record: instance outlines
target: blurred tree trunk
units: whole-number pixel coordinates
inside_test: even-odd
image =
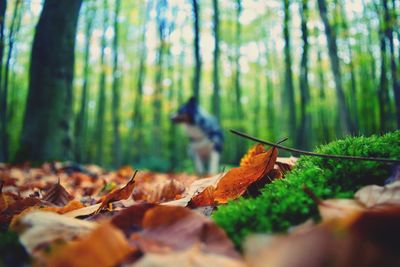
[[[143,128],[143,116],[142,112],[143,94],[143,89],[146,76],[146,68],[147,50],[146,41],[147,23],[151,7],[151,3],[143,4],[143,5],[143,12],[140,13],[144,15],[143,16],[141,25],[142,25],[141,31],[139,55],[139,66],[137,79],[136,90],[134,105],[131,124],[129,133],[128,150],[127,154],[128,156],[127,162],[139,162],[143,149],[144,136],[142,126]]]
[[[83,76],[82,93],[79,113],[76,118],[75,127],[75,158],[77,162],[86,162],[87,158],[85,158],[85,151],[88,126],[88,113],[87,109],[88,99],[88,91],[90,79],[90,51],[91,47],[90,43],[92,34],[95,11],[89,4],[90,3],[86,2],[85,17],[85,26],[84,31],[85,35],[84,46],[84,59]]]
[[[308,0],[302,0],[300,10],[303,47],[300,66],[300,82],[301,108],[301,119],[297,133],[297,143],[301,148],[306,149],[310,149],[310,140],[312,137],[310,136],[311,124],[311,117],[309,103],[310,105],[310,93],[308,75],[308,53],[309,49],[308,36],[309,35],[308,31],[307,24],[309,17]]]
[[[376,6],[376,12],[380,20],[379,32],[380,42],[380,58],[381,56],[380,65],[380,79],[378,95],[379,101],[379,105],[380,123],[381,131],[385,132],[389,128],[387,122],[388,116],[389,118],[390,108],[389,110],[390,105],[388,88],[387,67],[387,47],[386,43],[385,32],[386,24],[380,13],[379,7]]]
[[[94,135],[94,139],[96,143],[96,161],[99,165],[103,165],[104,143],[105,119],[106,97],[106,83],[107,75],[106,68],[107,68],[105,56],[105,50],[107,47],[107,43],[106,32],[109,25],[108,14],[109,8],[108,4],[108,0],[103,0],[103,20],[101,41],[100,54],[100,65],[99,90],[97,104],[97,110],[96,125]]]
[[[355,67],[353,58],[353,51],[350,39],[350,31],[347,19],[346,13],[343,6],[346,3],[342,2],[338,2],[337,4],[340,11],[341,22],[343,31],[344,38],[346,39],[346,43],[349,59],[349,64],[348,62],[350,74],[350,96],[349,94],[350,99],[349,104],[350,102],[350,109],[352,116],[352,132],[354,133],[358,132],[359,124],[358,112],[357,89],[357,83],[355,73]]]
[[[1,85],[0,96],[1,101],[0,103],[1,125],[0,129],[2,129],[1,134],[1,139],[2,149],[1,153],[4,161],[9,161],[9,138],[8,127],[9,109],[8,104],[10,67],[11,63],[11,59],[13,52],[16,35],[17,35],[19,30],[22,18],[22,9],[23,1],[16,1],[14,7],[10,28],[8,34],[7,46],[8,48],[5,60],[4,69],[4,73],[2,71],[1,74],[4,74],[2,81]]]
[[[21,139],[21,144],[18,159],[35,161],[56,160],[67,160],[72,158],[72,142],[70,125],[72,118],[72,88],[74,64],[74,53],[78,16],[82,0],[61,1],[57,0],[45,0],[41,15],[37,25],[32,48],[28,97]]]
[[[236,18],[235,47],[235,73],[234,78],[235,98],[235,102],[236,116],[237,126],[239,131],[245,131],[245,124],[243,118],[244,118],[242,102],[241,72],[240,59],[241,61],[242,30],[242,26],[240,20],[242,13],[243,9],[241,0],[237,0],[236,5]],[[236,138],[236,153],[235,157],[238,161],[246,151],[247,147],[246,144],[246,140],[242,138]]]
[[[395,101],[397,128],[400,128],[400,82],[398,79],[398,74],[396,58],[394,47],[393,25],[396,25],[395,3],[393,2],[392,10],[389,9],[388,4],[388,0],[382,0],[383,10],[384,8],[385,32],[385,36],[389,44],[390,60],[391,71],[392,83],[393,92]]]
[[[218,0],[213,0],[213,8],[214,12],[213,21],[214,46],[213,57],[213,85],[212,110],[213,113],[219,121],[221,121],[220,102],[220,93],[219,70],[219,60],[220,56],[219,37],[220,33],[219,28],[220,28],[219,23],[219,11]]]
[[[113,79],[112,84],[112,115],[113,137],[113,143],[112,147],[113,163],[114,167],[119,167],[121,164],[121,143],[119,127],[120,125],[120,86],[121,72],[119,69],[119,22],[118,20],[120,12],[121,4],[121,0],[115,0],[114,23],[114,27],[113,50],[113,68],[112,75]]]
[[[155,86],[153,98],[153,110],[152,143],[152,151],[154,152],[159,151],[159,148],[162,147],[162,140],[164,135],[162,133],[162,114],[163,110],[162,108],[163,88],[164,72],[166,45],[166,37],[167,31],[166,26],[167,16],[166,18],[167,1],[165,0],[158,1],[156,6],[157,10],[157,16],[156,16],[158,35],[159,41],[156,59],[155,82]]]
[[[295,101],[293,79],[292,65],[291,48],[291,43],[289,30],[290,26],[290,0],[283,0],[284,6],[284,14],[283,33],[285,45],[284,47],[285,73],[285,86],[284,95],[282,96],[282,100],[284,104],[283,107],[288,110],[288,124],[289,136],[295,137],[296,131],[296,116]]]
[[[257,76],[262,72],[261,54],[261,50],[258,44],[257,46],[258,60],[255,64],[255,70],[257,75],[256,76],[254,80],[254,94],[252,98],[254,100],[253,119],[253,124],[252,122],[253,130],[253,135],[256,136],[260,136],[260,128],[263,126],[260,124],[261,120],[261,115],[260,117],[261,109],[261,76]]]
[[[235,70],[236,72],[234,78],[235,76],[235,90],[236,102],[237,116],[240,120],[243,119],[243,110],[241,100],[242,96],[241,85],[241,71],[240,67],[241,51],[240,52],[241,46],[241,26],[240,19],[242,12],[242,4],[241,0],[237,0],[237,5],[236,22],[235,51]]]
[[[194,33],[194,46],[195,64],[195,68],[193,82],[193,95],[197,100],[199,104],[200,102],[200,92],[201,74],[201,70],[202,64],[200,46],[200,15],[199,4],[198,0],[192,0],[192,4],[194,19],[194,29],[193,27]]]
[[[339,111],[340,131],[341,129],[342,134],[348,134],[352,132],[351,125],[351,121],[350,116],[349,109],[346,103],[345,98],[343,87],[340,65],[336,40],[336,35],[329,21],[328,17],[326,1],[324,0],[318,0],[318,5],[320,13],[321,18],[323,22],[325,29],[325,33],[327,41],[328,47],[329,56],[331,64],[332,72],[334,79]]]
[[[317,56],[318,82],[319,91],[318,102],[321,103],[319,110],[319,120],[321,124],[322,134],[320,138],[321,138],[322,142],[328,142],[330,139],[330,133],[329,128],[327,124],[326,110],[325,106],[326,100],[325,85],[325,76],[322,61],[322,57],[320,48],[318,48]]]
[[[5,104],[4,104],[7,100],[3,92],[3,86],[2,88],[3,80],[3,65],[4,43],[5,43],[4,39],[5,20],[5,16],[7,5],[7,0],[1,0],[0,3],[0,102],[0,141],[0,162],[4,162],[7,160],[8,148],[8,143],[6,143],[7,135],[7,128],[5,123],[6,113],[4,110]]]

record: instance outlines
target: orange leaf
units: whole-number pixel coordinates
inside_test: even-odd
[[[111,224],[104,224],[99,227],[89,234],[78,241],[72,242],[67,245],[59,247],[50,257],[47,266],[67,266],[76,267],[93,266],[102,267],[115,266],[122,262],[132,251],[123,233]]]
[[[261,144],[256,144],[248,150],[248,152],[241,158],[240,163],[240,167],[251,165],[252,161],[252,159],[257,155],[266,152],[264,146]]]
[[[276,148],[272,148],[266,152],[256,155],[250,159],[249,158],[249,163],[242,167],[232,169],[220,180],[214,193],[214,200],[219,203],[226,203],[230,200],[235,199],[242,195],[245,192],[249,185],[253,183],[262,177],[273,169],[277,156],[278,152]]]
[[[253,184],[267,174],[272,171],[276,162],[278,152],[276,148],[272,148],[266,152],[263,146],[260,144],[252,147],[244,157],[242,158],[240,167],[231,169],[218,181],[217,186],[209,186],[199,194],[193,197],[188,205],[192,208],[202,206],[213,205],[216,203],[222,204],[239,197],[245,193],[249,186]],[[275,174],[269,179],[278,178],[281,176]]]
[[[128,199],[132,194],[133,188],[134,190],[135,183],[134,179],[137,173],[137,170],[136,170],[129,182],[122,188],[111,191],[110,193],[106,195],[101,204],[99,208],[95,213],[96,214],[98,213],[105,207],[109,204],[113,202],[125,199]]]

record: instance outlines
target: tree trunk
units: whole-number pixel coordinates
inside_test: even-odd
[[[197,100],[199,104],[200,102],[200,91],[201,75],[201,71],[202,63],[200,51],[200,13],[198,0],[192,0],[192,4],[194,19],[194,48],[195,64],[195,68],[193,82],[193,95]]]
[[[147,51],[146,40],[147,24],[151,5],[148,3],[143,5],[144,9],[143,15],[142,24],[140,43],[140,50],[138,75],[136,89],[136,95],[134,105],[134,109],[132,115],[132,119],[129,137],[128,156],[128,162],[132,162],[132,161],[136,163],[140,160],[140,156],[144,148],[143,143],[144,138],[143,129],[143,116],[142,111],[143,93],[143,89],[146,76],[146,67]]]
[[[349,103],[351,104],[350,109],[352,116],[352,120],[351,131],[354,133],[358,132],[359,124],[358,112],[357,89],[357,83],[355,73],[355,67],[353,59],[353,51],[352,46],[350,42],[349,37],[350,30],[348,25],[346,13],[343,7],[343,3],[337,3],[340,10],[340,15],[345,39],[347,39],[347,47],[349,59],[350,82],[350,99]]]
[[[57,0],[45,0],[41,15],[37,25],[32,48],[28,97],[22,133],[19,160],[44,161],[49,160],[67,160],[72,158],[72,140],[70,130],[72,115],[72,84],[73,80],[75,39],[79,12],[82,0],[61,1]]]
[[[6,162],[7,149],[6,148],[8,145],[4,139],[4,135],[7,139],[7,128],[4,122],[4,118],[7,116],[3,110],[4,108],[4,101],[6,101],[6,97],[4,96],[2,84],[3,80],[2,81],[3,75],[3,65],[4,43],[4,38],[5,20],[5,16],[7,5],[7,0],[0,0],[0,99],[1,103],[0,112],[0,162]]]
[[[90,50],[91,46],[90,44],[93,26],[94,17],[95,13],[92,7],[88,3],[86,4],[85,21],[86,22],[85,29],[84,61],[83,78],[82,93],[79,113],[76,119],[75,130],[75,158],[77,162],[87,162],[84,156],[85,150],[87,133],[88,123],[88,113],[87,109],[88,97],[88,91],[90,79]]]
[[[392,85],[395,102],[396,114],[397,128],[400,128],[400,82],[398,79],[398,73],[395,53],[394,46],[393,25],[395,25],[395,9],[394,11],[395,6],[393,6],[393,10],[389,10],[388,4],[388,0],[382,0],[383,10],[384,8],[385,31],[385,36],[389,44],[390,56],[391,75],[392,79]]]
[[[327,41],[329,55],[332,71],[334,78],[336,92],[338,104],[339,113],[340,129],[343,134],[349,134],[351,131],[351,121],[348,107],[346,103],[345,98],[343,87],[337,46],[336,39],[336,35],[330,23],[328,18],[326,0],[318,0],[318,5],[320,13],[321,18],[323,22],[325,29],[325,33]]]
[[[237,7],[236,28],[236,33],[235,40],[236,38],[235,49],[235,67],[236,71],[235,76],[235,93],[236,99],[237,119],[238,117],[241,121],[243,117],[243,110],[241,100],[242,96],[241,87],[241,79],[240,60],[241,56],[240,52],[241,44],[241,26],[240,19],[242,11],[242,4],[241,0],[237,0]]]
[[[1,151],[4,162],[9,160],[9,139],[8,126],[9,109],[8,107],[9,77],[11,59],[14,47],[15,37],[19,30],[22,18],[22,1],[17,1],[15,4],[12,17],[10,28],[8,35],[8,49],[5,60],[4,71],[4,75],[2,81],[1,88],[2,88],[0,96],[1,96],[0,108],[1,120],[1,125],[0,129],[4,129],[1,133],[2,144],[3,150]]]
[[[158,151],[161,146],[162,148],[162,140],[164,135],[162,133],[162,100],[164,72],[166,46],[166,42],[165,38],[167,33],[166,28],[166,17],[167,1],[164,0],[157,3],[157,25],[159,41],[159,44],[157,52],[156,64],[155,79],[155,87],[153,99],[153,116],[152,151]]]
[[[309,16],[308,4],[308,0],[302,0],[300,12],[301,20],[301,26],[303,46],[303,50],[301,58],[300,69],[300,82],[301,108],[301,120],[298,131],[298,138],[297,143],[301,148],[306,149],[310,149],[310,143],[311,135],[310,137],[311,123],[311,117],[309,105],[310,101],[310,97],[308,75],[308,52],[309,48],[308,37],[308,32],[307,23]]]
[[[213,0],[213,7],[214,11],[213,22],[214,44],[213,59],[213,86],[214,84],[213,90],[212,105],[212,109],[213,113],[219,121],[221,120],[220,107],[220,93],[219,70],[219,57],[220,53],[219,40],[219,33],[220,35],[219,26],[219,11],[218,0]]]
[[[120,11],[121,5],[121,0],[116,0],[115,4],[114,21],[114,28],[113,51],[113,69],[112,74],[113,78],[112,87],[112,115],[113,137],[113,147],[112,145],[113,163],[114,167],[119,167],[121,164],[121,144],[119,127],[120,123],[120,116],[119,112],[120,106],[120,84],[121,74],[118,63],[119,54],[118,50],[119,46],[119,24],[118,19]]]
[[[325,76],[323,68],[322,59],[320,48],[318,48],[317,56],[318,74],[319,99],[319,103],[323,103],[324,104],[320,105],[319,115],[319,119],[321,124],[322,134],[320,138],[322,142],[328,142],[330,139],[329,128],[327,124],[326,110],[325,105],[326,98],[325,87]]]
[[[106,97],[106,69],[105,50],[107,46],[106,31],[109,23],[108,18],[108,0],[103,0],[103,25],[101,41],[100,56],[100,65],[99,90],[97,105],[97,112],[95,132],[96,148],[96,161],[99,165],[103,165],[104,143],[104,133],[105,129],[104,124],[105,119]]]
[[[290,0],[283,0],[284,4],[284,14],[283,33],[285,45],[284,48],[285,74],[285,89],[284,94],[282,98],[283,103],[284,103],[283,107],[288,110],[288,124],[289,136],[295,136],[296,132],[296,116],[295,101],[293,79],[292,65],[291,48],[291,43],[289,30],[290,16]]]

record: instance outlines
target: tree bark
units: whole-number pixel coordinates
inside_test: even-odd
[[[291,18],[290,11],[290,0],[283,0],[284,6],[284,14],[283,33],[285,45],[284,48],[285,74],[285,90],[283,95],[282,100],[284,104],[283,106],[288,110],[288,128],[290,136],[295,136],[296,132],[296,117],[295,100],[294,91],[293,76],[292,67],[291,46],[291,42],[289,30],[290,16]]]
[[[355,67],[353,57],[353,51],[352,46],[349,39],[349,32],[350,32],[348,23],[346,13],[343,7],[344,2],[337,3],[340,12],[341,22],[345,39],[347,39],[347,44],[346,42],[348,52],[349,60],[350,82],[350,99],[349,103],[351,104],[350,109],[352,117],[351,126],[351,130],[354,134],[358,131],[359,125],[358,111],[357,90],[357,84],[355,72]]]
[[[60,1],[56,0],[45,0],[41,15],[37,25],[32,48],[28,97],[23,126],[19,156],[20,160],[40,161],[53,160],[68,160],[72,158],[72,139],[71,134],[72,106],[72,84],[73,80],[75,39],[79,12],[83,0]]]
[[[213,113],[219,121],[221,120],[220,107],[220,92],[219,69],[219,60],[220,56],[219,37],[220,33],[219,26],[219,9],[218,0],[213,0],[213,8],[214,12],[213,21],[214,45],[213,58],[213,90],[212,105],[212,109]]]
[[[194,46],[195,66],[193,82],[193,95],[197,100],[199,104],[200,102],[200,92],[201,74],[201,70],[202,64],[200,46],[200,13],[198,0],[192,0],[192,4],[194,19],[194,29],[193,27],[194,33]]]
[[[157,6],[157,24],[159,43],[157,53],[156,61],[155,82],[155,87],[153,99],[153,115],[152,138],[152,151],[158,151],[160,147],[162,147],[163,140],[162,127],[162,100],[163,86],[166,44],[166,40],[165,38],[167,33],[166,26],[166,17],[167,1],[163,0],[164,1],[158,1]]]
[[[393,10],[389,10],[388,4],[388,0],[382,0],[382,4],[384,11],[385,29],[385,36],[389,44],[390,58],[390,62],[392,82],[392,87],[394,96],[395,104],[396,119],[397,123],[397,128],[400,128],[400,82],[398,79],[398,73],[395,53],[394,46],[393,25],[395,25],[395,9],[394,11],[395,6],[393,6]]]
[[[349,134],[351,131],[351,121],[350,116],[349,109],[346,103],[343,87],[340,65],[336,40],[336,35],[330,23],[328,18],[326,0],[318,0],[318,5],[320,13],[321,18],[323,22],[325,29],[325,33],[327,41],[329,55],[332,71],[334,77],[335,87],[338,104],[339,113],[340,129],[343,134]]]
[[[3,88],[2,86],[3,82],[2,78],[3,78],[3,65],[4,43],[4,38],[5,20],[5,16],[7,5],[7,0],[1,0],[0,3],[0,96],[1,106],[3,107],[4,105],[3,101],[6,99],[3,92]],[[4,108],[0,108],[0,144],[2,149],[0,149],[0,162],[5,162],[7,153],[6,148],[8,144],[5,141],[3,136],[7,134],[7,128],[3,121],[7,114],[3,114],[3,110]]]
[[[90,80],[90,51],[91,47],[90,43],[92,34],[94,18],[95,13],[92,7],[87,3],[85,14],[85,31],[84,60],[83,79],[81,100],[79,113],[76,119],[75,128],[75,158],[77,162],[86,162],[85,153],[86,140],[88,127],[88,114],[87,110],[88,96],[88,91]]]
[[[105,94],[106,86],[106,82],[107,76],[106,69],[105,50],[107,47],[106,31],[109,23],[108,16],[108,0],[103,0],[103,19],[101,43],[100,56],[100,65],[99,90],[97,105],[97,112],[95,132],[96,148],[96,161],[99,165],[103,165],[104,143],[104,129],[105,131],[104,123],[105,119],[106,97],[106,92]]]
[[[307,25],[308,20],[309,16],[308,4],[308,0],[302,0],[301,5],[300,11],[301,21],[301,27],[303,46],[303,50],[301,58],[300,69],[300,81],[299,88],[300,86],[301,106],[301,120],[298,131],[298,139],[297,144],[304,149],[310,149],[310,140],[311,138],[309,130],[311,130],[311,116],[309,107],[310,99],[309,85],[308,74],[308,53],[309,49],[308,36],[309,35]]]
[[[8,124],[9,110],[8,105],[9,83],[9,76],[11,59],[14,47],[15,37],[19,30],[22,18],[22,1],[17,1],[14,6],[12,18],[10,28],[8,35],[8,49],[5,60],[4,71],[4,75],[2,81],[1,88],[2,88],[0,96],[1,101],[0,103],[1,125],[0,129],[4,129],[1,133],[2,145],[3,150],[1,151],[4,162],[9,160],[9,141]],[[3,74],[3,72],[0,73]]]
[[[241,26],[240,19],[242,12],[242,2],[241,0],[237,0],[236,27],[236,33],[235,40],[236,38],[235,49],[235,69],[236,69],[234,85],[235,85],[236,106],[237,112],[237,117],[240,121],[243,117],[243,110],[241,100],[242,96],[241,81],[241,75],[240,62],[241,56],[240,52],[241,44],[241,30],[242,30]]]
[[[136,89],[136,94],[132,116],[132,120],[130,128],[129,141],[130,145],[129,146],[128,157],[129,157],[128,161],[138,162],[140,159],[140,155],[142,152],[144,147],[143,144],[144,136],[142,127],[143,123],[142,105],[143,99],[143,90],[144,84],[146,77],[146,68],[147,50],[146,41],[147,23],[151,7],[150,3],[142,5],[144,6],[143,11],[144,9],[143,15],[140,41],[139,62],[138,76],[137,80]],[[131,148],[135,147],[135,149]]]
[[[114,167],[119,167],[121,164],[121,152],[120,125],[120,116],[119,112],[120,108],[120,85],[121,73],[119,69],[119,51],[118,53],[119,45],[119,24],[118,19],[120,11],[121,5],[121,0],[115,0],[114,25],[113,51],[113,69],[112,73],[113,77],[112,88],[112,115],[113,137],[113,147],[112,145],[113,163]]]

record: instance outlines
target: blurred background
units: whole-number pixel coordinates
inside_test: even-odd
[[[137,0],[133,1],[111,0],[0,0],[1,75],[0,84],[0,162],[24,161],[71,160],[81,163],[95,163],[112,169],[126,164],[159,171],[174,171],[191,170],[192,166],[187,154],[187,140],[181,126],[172,125],[168,117],[193,95],[197,96],[202,107],[217,117],[224,131],[225,143],[222,160],[223,164],[236,164],[248,147],[249,143],[229,133],[229,129],[236,129],[269,141],[289,137],[286,145],[309,150],[320,144],[348,135],[381,133],[396,129],[400,126],[400,0]]]

